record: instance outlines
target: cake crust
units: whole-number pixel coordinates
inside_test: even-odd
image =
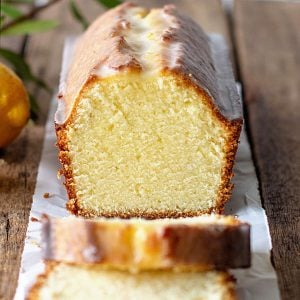
[[[45,266],[45,270],[44,273],[43,273],[38,276],[36,281],[30,289],[27,295],[26,296],[26,300],[39,300],[40,298],[40,292],[41,290],[47,282],[47,281],[50,277],[52,272],[56,270],[54,269],[60,265],[61,264],[54,262],[46,262]],[[220,286],[222,286],[222,288],[226,288],[226,292],[224,294],[223,300],[238,300],[236,291],[235,284],[236,281],[234,277],[226,271],[219,271],[220,279]],[[93,266],[83,266],[81,267],[89,268],[93,269]]]
[[[111,221],[103,219],[88,220],[75,218],[56,219],[43,217],[43,253],[45,259],[68,263],[81,264],[99,264],[117,269],[135,271],[157,269],[195,270],[224,270],[228,268],[245,268],[250,266],[250,226],[246,223],[241,222],[233,217],[224,217],[218,216],[210,217],[204,216],[190,223],[187,219],[170,222],[145,221],[141,222],[138,218],[128,221],[117,219]]]
[[[215,206],[208,209],[201,209],[189,211],[164,211],[160,210],[142,211],[138,209],[127,209],[123,211],[98,212],[90,209],[86,210],[81,207],[76,191],[68,144],[67,127],[74,122],[78,103],[84,92],[97,82],[101,83],[102,77],[108,72],[145,72],[145,67],[135,52],[126,42],[121,31],[130,28],[130,23],[127,18],[126,11],[136,5],[129,3],[125,3],[99,17],[77,43],[73,60],[69,68],[66,81],[62,86],[59,96],[59,107],[56,115],[55,124],[57,139],[57,144],[59,148],[59,158],[62,164],[61,172],[65,178],[65,184],[69,199],[67,207],[73,214],[88,217],[95,217],[99,216],[128,218],[133,217],[141,217],[149,219],[172,217],[190,217],[210,213],[223,213],[225,203],[229,200],[233,186],[230,182],[233,175],[232,169],[238,145],[238,140],[242,125],[242,116],[240,99],[237,93],[230,66],[224,66],[222,70],[218,70],[218,59],[211,54],[210,43],[206,35],[194,21],[178,13],[173,5],[167,5],[160,11],[169,26],[162,32],[161,38],[163,42],[160,64],[158,68],[158,73],[167,75],[171,74],[183,86],[194,89],[210,108],[213,114],[223,125],[228,134],[226,146],[226,161],[221,173],[222,180],[219,188]],[[226,82],[219,81],[218,73],[225,73],[230,80]],[[147,14],[150,10],[144,8],[143,13]],[[173,47],[178,44],[178,50],[174,51]],[[223,53],[226,60],[229,53]]]
[[[152,11],[158,11],[160,16],[165,21],[165,26],[160,34],[161,44],[157,46],[161,56],[159,63],[156,67],[157,71],[168,71],[179,76],[188,86],[192,85],[207,96],[207,101],[212,103],[211,108],[227,120],[242,120],[242,113],[240,99],[234,86],[227,85],[231,95],[230,99],[221,95],[215,67],[208,38],[199,26],[192,19],[178,13],[174,5],[166,5],[161,9],[146,9],[129,2],[126,2],[98,17],[80,38],[76,45],[73,57],[69,67],[62,79],[59,94],[59,106],[55,121],[59,125],[67,122],[81,92],[94,77],[103,78],[121,71],[132,72],[146,72],[147,69],[137,51],[126,42],[124,30],[131,30],[131,25],[127,10],[138,8],[144,17]],[[233,74],[227,74],[230,78]]]

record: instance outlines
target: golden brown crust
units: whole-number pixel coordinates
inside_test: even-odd
[[[217,216],[211,219],[206,216],[195,223],[190,223],[186,221],[167,223],[148,221],[141,223],[137,220],[130,221],[118,220],[109,221],[101,219],[95,220],[89,220],[74,218],[57,219],[51,218],[43,218],[43,251],[45,259],[69,263],[84,264],[96,264],[106,265],[116,269],[139,270],[162,269],[207,270],[217,269],[222,270],[229,268],[244,268],[250,266],[250,226],[232,217],[225,217]]]
[[[227,120],[233,120],[242,118],[241,103],[235,87],[230,81],[232,76],[229,64],[229,59],[227,49],[216,55],[213,50],[214,46],[214,42],[208,38],[199,25],[195,23],[192,19],[179,13],[174,5],[166,5],[162,10],[166,16],[166,18],[171,20],[171,24],[162,34],[162,39],[166,41],[166,48],[170,48],[178,42],[180,50],[176,51],[166,51],[165,58],[162,63],[162,70],[168,70],[172,73],[180,74],[182,79],[201,91],[206,95],[212,105],[210,107]],[[220,80],[218,72],[225,72],[228,77],[229,81],[223,83],[223,79]],[[223,85],[227,85],[225,89],[230,91],[230,97],[223,97],[222,92],[224,92]],[[220,54],[225,57],[219,59]],[[172,63],[170,63],[170,57],[172,57]],[[223,45],[217,45],[218,48]]]
[[[69,200],[67,204],[67,209],[74,214],[79,216],[83,216],[88,218],[101,216],[106,217],[118,217],[122,218],[141,217],[148,219],[166,218],[171,217],[175,218],[184,217],[191,217],[209,213],[223,213],[225,203],[230,199],[231,193],[233,186],[230,182],[233,175],[232,167],[233,169],[234,160],[238,145],[238,141],[243,121],[240,119],[229,121],[216,109],[209,96],[203,89],[191,82],[189,78],[181,74],[174,71],[165,70],[165,73],[170,73],[177,77],[178,81],[179,82],[188,88],[194,88],[201,97],[205,99],[206,103],[211,109],[216,118],[218,118],[224,125],[228,132],[228,139],[224,151],[226,154],[226,163],[222,171],[222,177],[215,206],[207,210],[200,210],[187,212],[171,211],[148,212],[136,210],[126,210],[126,212],[117,211],[115,212],[105,212],[99,213],[91,210],[87,211],[81,208],[80,205],[79,200],[76,194],[75,183],[73,177],[71,165],[71,159],[68,154],[67,126],[71,124],[76,114],[76,108],[78,103],[76,103],[70,116],[67,123],[60,125],[56,124],[57,144],[60,150],[59,154],[59,158],[63,167],[61,171],[65,178],[65,184],[67,191]],[[98,78],[91,78],[88,84],[93,84]]]
[[[150,220],[168,218],[196,217],[206,214],[214,213],[218,213],[218,214],[223,212],[223,207],[219,209],[213,208],[207,210],[187,211],[183,212],[177,211],[160,211],[146,212],[138,209],[134,210],[119,211],[109,212],[102,212],[100,213],[96,211],[91,210],[87,211],[81,208],[77,200],[73,202],[69,200],[67,204],[67,209],[75,215],[80,216],[87,218],[103,217],[108,218],[113,218],[120,217],[118,218],[128,219],[137,217],[141,217],[145,219]]]
[[[32,287],[30,289],[25,299],[28,300],[39,300],[40,298],[39,294],[41,289],[47,281],[47,280],[56,266],[59,266],[59,263],[53,262],[45,261],[45,271],[37,277],[36,281]],[[223,300],[235,300],[239,299],[237,298],[236,285],[235,287],[236,280],[232,275],[225,271],[222,272],[222,276],[220,279],[220,284],[222,287],[226,287],[226,292]],[[88,266],[84,266],[88,268],[89,268]],[[90,267],[91,268],[93,268],[93,266]]]
[[[169,70],[165,73],[169,72],[178,78],[179,82],[188,88],[194,88],[204,102],[205,101],[207,106],[211,109],[213,114],[223,125],[228,133],[228,136],[224,151],[226,154],[225,158],[226,162],[222,170],[221,177],[222,177],[221,182],[219,189],[215,207],[207,211],[202,211],[200,210],[193,215],[187,215],[192,216],[201,215],[207,213],[223,213],[224,207],[227,201],[230,199],[233,186],[231,183],[231,178],[234,176],[233,171],[233,166],[238,146],[240,133],[242,128],[243,120],[242,118],[238,118],[233,120],[229,120],[225,118],[214,104],[212,99],[206,91],[194,82],[191,80],[190,76],[186,76],[186,75],[175,70]]]
[[[59,157],[62,164],[62,172],[65,177],[65,184],[69,199],[67,207],[73,214],[88,217],[95,217],[99,216],[128,218],[133,217],[141,217],[149,219],[172,217],[176,218],[196,216],[207,213],[222,213],[225,203],[229,200],[233,186],[230,182],[233,175],[232,169],[238,145],[238,140],[242,125],[241,104],[236,93],[234,81],[225,86],[225,90],[230,90],[230,97],[221,97],[222,89],[218,81],[215,62],[210,54],[209,44],[207,38],[200,28],[189,18],[179,15],[173,6],[166,6],[162,11],[176,26],[167,28],[161,35],[168,49],[172,43],[181,42],[181,51],[176,53],[175,66],[170,66],[165,50],[160,72],[176,77],[178,83],[186,87],[195,89],[211,110],[216,119],[222,123],[228,134],[226,145],[224,150],[226,162],[222,170],[222,177],[215,206],[206,210],[188,211],[183,212],[177,211],[147,211],[131,210],[111,212],[105,212],[87,211],[82,208],[76,192],[68,146],[67,127],[72,124],[76,114],[77,106],[82,94],[96,81],[101,82],[101,78],[92,72],[101,64],[118,69],[126,68],[128,72],[141,71],[142,67],[141,63],[135,59],[134,53],[125,45],[121,33],[126,11],[135,5],[125,3],[96,20],[95,22],[85,34],[77,46],[77,50],[68,74],[67,89],[60,100],[65,102],[68,117],[66,122],[56,123],[57,143],[60,150]],[[111,54],[108,50],[112,45],[117,52]],[[111,24],[101,29],[101,24]],[[87,49],[90,54],[84,53]],[[101,42],[95,42],[95,38]],[[100,48],[95,44],[101,44]]]
[[[124,38],[125,37],[118,34],[126,24],[124,24],[124,15],[127,9],[136,6],[131,3],[125,3],[117,7],[108,11],[97,19],[94,22],[80,39],[76,46],[76,49],[69,69],[65,87],[66,88],[60,91],[60,101],[64,101],[65,104],[66,114],[71,110],[73,103],[86,83],[93,75],[94,71],[104,64],[112,69],[119,70],[126,68],[140,70],[141,66],[140,64],[133,55]]]
[[[224,299],[222,300],[238,300],[236,288],[236,280],[234,276],[227,272],[224,272],[223,276],[221,280],[221,285],[226,286],[227,288],[227,294],[226,294]]]
[[[226,119],[231,120],[241,118],[241,104],[234,87],[230,86],[225,87],[230,90],[231,99],[224,98],[220,93],[217,73],[209,39],[199,26],[190,18],[178,13],[174,5],[167,5],[160,9],[149,9],[138,7],[131,3],[126,2],[102,15],[97,19],[92,24],[77,42],[71,64],[67,73],[66,80],[59,94],[60,102],[64,102],[64,118],[58,123],[64,123],[68,118],[81,92],[92,78],[106,76],[100,71],[104,68],[114,71],[141,72],[145,71],[141,57],[138,52],[126,40],[126,32],[132,30],[130,17],[127,12],[137,8],[145,17],[152,12],[157,12],[156,21],[164,24],[156,34],[160,35],[160,45],[157,41],[157,46],[160,64],[157,71],[169,70],[173,72],[182,74],[190,83],[199,87],[206,92],[214,106]]]
[[[39,294],[40,289],[41,289],[47,280],[51,272],[55,267],[58,264],[54,262],[49,262],[45,264],[45,272],[39,275],[38,276],[35,283],[34,284],[30,289],[25,299],[28,300],[38,300],[40,299]]]

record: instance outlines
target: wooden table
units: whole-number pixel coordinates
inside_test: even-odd
[[[273,243],[272,260],[276,270],[282,299],[300,299],[300,242],[299,238],[300,226],[300,29],[300,4],[296,3],[241,0],[236,1],[232,14],[226,13],[218,0],[184,0],[180,1],[151,1],[152,5],[174,2],[185,12],[202,25],[206,31],[223,33],[232,49],[232,56],[238,79],[242,81],[247,125],[260,184],[260,191],[267,214]],[[0,277],[0,299],[12,299],[15,291],[30,208],[36,180],[44,133],[44,125],[51,96],[33,85],[30,89],[38,99],[41,107],[40,118],[35,125],[29,124],[16,141],[0,154]],[[61,1],[41,14],[40,17],[58,19],[61,25],[55,30],[31,37],[26,43],[26,56],[36,74],[43,77],[54,89],[58,83],[64,37],[73,33],[79,33],[81,28],[71,17],[68,11],[68,1]],[[103,10],[92,1],[78,1],[86,16],[92,21]],[[21,50],[22,40],[6,40],[4,46]],[[135,1],[146,3],[150,1]]]

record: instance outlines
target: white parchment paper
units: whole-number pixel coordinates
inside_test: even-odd
[[[241,135],[240,142],[234,169],[235,176],[233,180],[235,186],[232,197],[225,210],[226,214],[236,215],[242,220],[246,221],[251,224],[251,236],[252,268],[232,271],[237,280],[237,286],[239,298],[245,300],[275,300],[279,299],[279,293],[277,283],[276,274],[270,262],[270,254],[271,244],[266,215],[262,207],[258,189],[258,183],[252,159],[248,140],[244,130]],[[58,156],[57,150],[55,145],[56,139],[54,128],[54,114],[57,107],[57,101],[55,96],[52,101],[47,122],[42,155],[39,167],[36,188],[33,197],[33,201],[22,259],[17,290],[15,296],[15,300],[24,300],[28,290],[36,280],[37,275],[43,272],[44,266],[41,257],[40,239],[41,227],[40,222],[33,221],[33,218],[40,219],[42,214],[46,212],[49,216],[58,217],[64,217],[69,215],[65,207],[67,197],[66,192],[61,180],[57,179],[57,172],[60,167],[57,156]],[[50,197],[46,199],[42,196],[46,193],[50,193]],[[66,65],[66,56],[66,51],[64,57],[64,65]]]

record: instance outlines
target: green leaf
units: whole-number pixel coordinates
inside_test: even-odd
[[[12,19],[15,19],[21,16],[22,14],[22,12],[18,9],[12,5],[5,3],[1,3],[1,12],[5,15]]]
[[[0,17],[0,27],[1,27],[5,19],[5,17],[6,16],[2,15]]]
[[[1,34],[6,35],[22,35],[35,33],[42,32],[55,28],[58,25],[56,21],[50,20],[27,20],[22,22],[21,22],[14,25],[2,31]]]
[[[30,69],[28,65],[23,59],[21,56],[15,53],[10,50],[2,48],[0,48],[0,56],[4,58],[7,61],[13,66],[20,77],[21,77],[25,80],[30,80],[32,76]]]
[[[25,81],[32,81],[42,88],[46,89],[50,94],[51,90],[45,83],[45,82],[33,75],[29,66],[21,56],[15,53],[8,49],[2,48],[0,48],[0,56],[10,63],[14,68],[17,74]]]
[[[46,90],[47,92],[52,93],[52,91],[50,87],[42,80],[32,74],[30,75],[32,75],[31,80],[31,81],[35,82],[38,86]]]
[[[31,94],[29,93],[30,109],[30,118],[35,121],[38,118],[39,106],[37,102],[35,97]]]
[[[80,10],[74,1],[75,0],[71,0],[69,4],[70,4],[70,8],[72,15],[76,20],[80,22],[84,30],[85,29],[87,28],[89,24],[85,17],[84,17],[80,11]]]
[[[122,3],[122,1],[120,0],[95,0],[100,4],[101,4],[107,8],[112,8]]]

